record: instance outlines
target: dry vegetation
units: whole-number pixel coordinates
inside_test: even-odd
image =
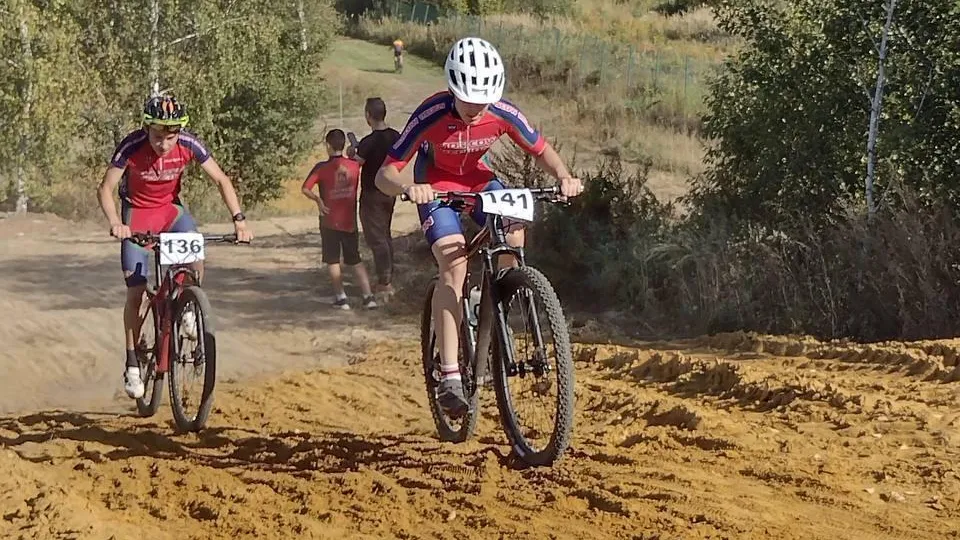
[[[509,63],[511,96],[521,96],[525,107],[551,111],[549,118],[541,118],[543,132],[588,155],[587,162],[597,155],[617,155],[632,166],[652,159],[651,184],[659,196],[672,200],[685,192],[687,179],[702,172],[704,145],[699,138],[705,81],[725,53],[730,50],[732,41],[720,32],[708,9],[698,9],[683,15],[664,16],[654,11],[650,1],[617,4],[612,1],[580,2],[572,15],[537,17],[526,14],[497,14],[484,17],[445,17],[428,26],[395,18],[361,18],[347,30],[358,38],[386,44],[401,36],[410,52],[441,63],[449,43],[464,35],[480,35],[494,42]],[[625,9],[634,17],[622,16]]]

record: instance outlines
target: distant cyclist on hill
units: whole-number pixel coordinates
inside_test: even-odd
[[[448,53],[444,68],[448,89],[430,96],[414,111],[378,173],[376,183],[381,190],[392,197],[404,193],[417,204],[421,225],[439,267],[440,280],[433,297],[433,312],[441,360],[441,382],[438,388],[438,402],[453,418],[462,415],[468,406],[463,394],[458,363],[458,334],[461,312],[458,308],[466,275],[465,240],[457,212],[434,201],[434,190],[483,191],[505,188],[481,158],[504,133],[526,152],[536,157],[537,165],[559,180],[562,194],[568,197],[579,195],[583,189],[581,181],[570,174],[556,151],[529,123],[523,113],[513,104],[501,98],[505,87],[505,71],[502,59],[492,45],[483,39],[468,37],[456,42]],[[413,183],[407,183],[400,173],[419,150]],[[511,246],[523,246],[524,230],[514,227],[506,237]],[[483,224],[484,215],[474,209],[471,216],[479,224]]]
[[[395,72],[402,72],[403,64],[404,43],[399,38],[394,41],[392,45],[395,63]]]
[[[196,224],[179,199],[183,173],[191,161],[196,161],[207,175],[217,184],[224,202],[232,215],[238,241],[248,242],[254,237],[247,227],[235,190],[230,180],[212,157],[206,146],[194,135],[183,129],[190,120],[185,107],[171,96],[150,97],[144,105],[142,127],[128,134],[117,147],[98,189],[101,208],[111,227],[111,235],[122,240],[120,256],[127,289],[124,317],[126,348],[124,383],[125,393],[132,398],[141,398],[145,391],[135,350],[140,335],[139,318],[147,282],[149,250],[128,240],[132,233],[197,232]],[[118,215],[112,195],[118,185],[122,211]],[[193,329],[185,328],[188,335],[196,332],[195,325]],[[195,265],[202,276],[202,262]]]

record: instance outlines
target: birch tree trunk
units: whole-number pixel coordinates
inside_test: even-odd
[[[301,49],[302,52],[306,52],[308,48],[307,40],[307,36],[305,24],[305,14],[303,0],[297,0],[297,8],[298,16],[300,27]]]
[[[22,117],[20,128],[19,149],[16,170],[16,213],[23,213],[27,211],[28,199],[26,193],[26,163],[30,148],[31,115],[34,97],[33,79],[33,57],[28,24],[24,2],[17,2],[17,14],[19,21],[19,34],[22,51],[22,61],[25,79],[21,91],[22,109],[21,113]]]
[[[888,0],[886,7],[886,20],[882,31],[881,40],[878,51],[878,72],[875,90],[872,98],[867,147],[867,172],[865,190],[868,216],[872,217],[876,210],[874,199],[874,189],[876,154],[876,145],[878,134],[881,108],[885,79],[885,63],[887,52],[888,38],[892,24],[893,16],[897,0]]]
[[[159,0],[151,0],[151,10],[150,14],[151,18],[150,53],[150,69],[151,95],[155,96],[159,94],[160,88],[159,78],[160,62],[160,52],[158,30],[160,11]]]

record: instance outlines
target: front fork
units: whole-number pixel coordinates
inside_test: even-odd
[[[187,267],[174,269],[171,273],[165,285],[157,294],[159,298],[159,314],[161,322],[160,343],[157,344],[156,373],[161,374],[168,372],[170,360],[173,329],[174,306],[179,296],[179,292],[186,285],[198,283],[196,270]]]
[[[521,266],[525,264],[522,248],[502,248],[485,251],[483,260],[484,266],[481,294],[481,307],[477,332],[478,336],[476,352],[478,372],[486,369],[491,334],[490,329],[491,322],[495,325],[501,358],[508,376],[525,375],[527,371],[524,362],[517,363],[513,340],[511,339],[505,306],[493,279],[494,273],[493,258],[503,251],[513,252]],[[525,304],[531,307],[528,322],[533,328],[535,343],[535,356],[532,362],[533,373],[538,376],[549,370],[542,334],[533,296],[528,289],[523,289],[521,293]],[[470,344],[472,350],[474,344],[472,338]]]

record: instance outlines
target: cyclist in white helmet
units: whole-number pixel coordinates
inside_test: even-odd
[[[476,37],[466,37],[456,42],[447,56],[444,68],[448,89],[431,95],[414,111],[378,172],[376,186],[387,195],[397,196],[404,192],[417,206],[422,227],[439,267],[440,281],[434,291],[433,314],[440,353],[442,378],[438,391],[438,402],[452,418],[466,413],[468,405],[463,393],[458,365],[458,332],[461,314],[459,304],[466,273],[465,240],[457,212],[434,201],[434,191],[484,191],[505,188],[482,159],[493,144],[505,134],[524,150],[536,158],[537,165],[559,180],[562,194],[568,197],[579,195],[583,189],[581,181],[570,174],[560,157],[514,104],[502,98],[505,85],[505,67],[499,54],[489,42]],[[414,171],[414,183],[407,183],[400,174],[416,153],[420,156]],[[515,224],[508,234],[508,242],[514,246],[524,246],[524,231]],[[471,212],[474,220],[482,225],[485,216],[475,209]]]

